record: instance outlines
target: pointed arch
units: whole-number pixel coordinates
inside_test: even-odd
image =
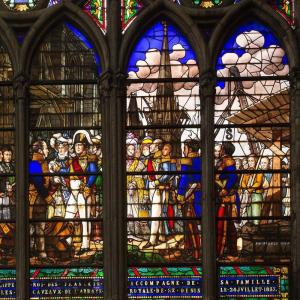
[[[13,75],[12,77],[15,77],[20,71],[20,61],[19,59],[20,47],[17,40],[16,36],[14,32],[2,18],[0,18],[0,41],[2,46],[6,49],[9,56],[11,65],[12,65]]]
[[[271,243],[267,236],[263,237],[265,244],[271,244],[274,240],[279,246],[284,239],[287,246],[291,244],[290,219],[291,215],[290,200],[290,186],[284,184],[284,176],[290,177],[290,168],[284,168],[290,164],[291,136],[290,127],[291,123],[289,70],[289,66],[297,63],[298,59],[294,50],[289,51],[289,46],[293,41],[291,27],[267,5],[262,4],[258,5],[252,0],[246,1],[239,6],[234,7],[221,21],[217,26],[209,46],[217,73],[216,94],[214,106],[215,143],[224,149],[224,153],[229,155],[234,163],[235,180],[239,191],[234,201],[238,211],[238,217],[242,220],[237,231],[229,217],[232,212],[223,212],[225,197],[218,195],[217,226],[217,253],[220,263],[225,264],[229,262],[232,257],[236,257],[235,262],[243,262],[254,261],[257,257],[262,256],[265,262],[271,257],[276,260],[291,258],[288,247],[278,250],[253,250],[247,243],[247,238],[252,239],[251,234],[246,238],[241,233],[246,232],[252,225],[259,233],[257,237],[263,236],[267,223],[272,227],[277,222],[279,228],[290,228],[283,234],[272,232],[273,238]],[[268,188],[263,188],[263,179],[269,180]],[[253,175],[252,172],[259,171],[261,175]],[[268,170],[273,172],[271,176],[267,175]],[[263,191],[259,194],[257,186]],[[251,221],[244,221],[251,216]],[[251,176],[257,180],[255,184]],[[237,247],[239,239],[241,246]],[[255,185],[257,189],[250,189]],[[218,169],[223,172],[225,168]]]
[[[250,0],[239,4],[233,7],[228,12],[218,24],[213,33],[209,45],[209,51],[212,62],[216,62],[218,56],[225,42],[239,24],[241,24],[248,20],[257,20],[269,27],[280,42],[287,54],[289,62],[291,68],[299,64],[300,56],[297,52],[294,46],[296,43],[292,29],[282,17],[271,7],[266,3],[257,3],[257,1]]]
[[[126,31],[123,38],[122,46],[120,52],[120,69],[126,73],[126,70],[129,58],[136,44],[145,31],[159,20],[165,19],[169,21],[180,30],[182,34],[186,37],[190,45],[193,45],[193,50],[196,56],[197,63],[200,70],[204,72],[207,67],[206,62],[207,64],[207,48],[203,36],[197,27],[196,23],[178,7],[169,1],[158,1],[145,7]],[[143,32],[141,32],[140,28],[144,28]]]
[[[68,21],[85,35],[91,42],[99,59],[102,70],[108,69],[109,61],[108,49],[104,35],[100,32],[95,24],[90,20],[88,16],[84,14],[79,7],[71,3],[64,4],[48,8],[48,9],[36,22],[31,28],[23,43],[20,61],[26,73],[30,73],[31,61],[38,46],[41,42],[44,36],[61,21]]]

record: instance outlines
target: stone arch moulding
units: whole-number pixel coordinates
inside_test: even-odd
[[[270,29],[279,40],[288,57],[290,69],[298,65],[300,60],[300,53],[297,53],[293,45],[297,44],[293,31],[283,18],[272,9],[268,4],[259,2],[259,5],[256,1],[250,0],[241,3],[228,12],[218,24],[213,33],[209,43],[209,50],[210,60],[215,64],[218,56],[224,44],[233,32],[236,27],[246,21],[253,20],[257,20],[270,28]]]
[[[123,37],[122,43],[121,45],[119,62],[120,68],[126,75],[127,71],[127,64],[134,47],[139,39],[146,30],[150,28],[153,24],[161,19],[165,18],[178,28],[187,39],[196,55],[198,65],[201,73],[205,71],[208,67],[207,53],[208,53],[206,44],[202,35],[195,22],[179,8],[171,3],[167,6],[163,1],[159,1],[144,8],[126,31]]]
[[[37,47],[41,42],[46,33],[51,31],[59,22],[67,20],[84,33],[93,45],[100,59],[100,64],[103,73],[108,68],[109,64],[109,52],[106,40],[103,34],[88,16],[84,14],[79,7],[71,3],[67,3],[53,8],[41,15],[37,21],[32,26],[25,39],[21,49],[21,56],[20,60],[24,74],[29,74],[32,59]]]
[[[7,50],[11,61],[13,72],[14,77],[18,74],[20,73],[20,61],[19,59],[20,47],[17,40],[16,36],[14,32],[8,24],[1,18],[0,19],[0,42]]]

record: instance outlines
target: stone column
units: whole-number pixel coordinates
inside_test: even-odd
[[[300,299],[300,284],[299,286],[300,278],[300,158],[300,109],[300,67],[291,70],[290,100],[291,110],[291,156],[290,160],[291,176],[291,226],[292,230],[291,243],[292,267],[292,273],[290,277],[292,281],[290,285],[291,299],[296,300]]]
[[[16,159],[16,233],[15,237],[16,243],[16,270],[17,274],[16,279],[16,299],[21,300],[28,300],[30,292],[29,271],[29,246],[28,215],[28,175],[28,124],[28,99],[29,81],[26,75],[20,74],[13,81],[15,105],[15,113],[16,123],[15,127]]]
[[[202,243],[203,279],[203,300],[213,300],[217,299],[218,289],[217,278],[216,255],[216,231],[214,181],[214,114],[215,92],[215,71],[210,71],[200,76],[200,87],[201,109],[201,137],[202,149],[201,147],[202,157]]]
[[[109,56],[109,69],[100,77],[100,94],[102,103],[103,153],[103,191],[104,201],[103,206],[104,246],[104,298],[107,300],[120,300],[127,299],[127,243],[125,215],[126,209],[126,202],[125,191],[126,181],[125,152],[121,150],[124,148],[125,116],[125,109],[126,107],[124,94],[125,86],[125,77],[119,71],[119,51],[122,37],[121,24],[121,9],[119,0],[108,0],[107,5],[108,16],[107,23],[107,40],[110,51]]]
[[[125,159],[123,148],[124,148],[125,113],[122,101],[126,98],[122,96],[124,89],[124,76],[108,72],[103,74],[100,80],[100,94],[102,102],[103,138],[103,194],[104,198],[103,209],[104,213],[103,217],[104,243],[104,291],[105,299],[110,300],[122,300],[127,298],[127,250],[126,221],[125,217],[126,207],[126,199],[125,188],[126,184]]]

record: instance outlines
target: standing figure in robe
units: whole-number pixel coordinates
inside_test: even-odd
[[[237,191],[238,183],[238,176],[236,172],[236,168],[235,161],[232,156],[235,150],[234,145],[230,142],[223,142],[221,150],[221,156],[216,173],[216,185],[218,193],[218,205],[217,218],[226,218],[217,220],[217,253],[219,258],[225,255],[235,257],[238,255],[237,246],[237,233],[234,222],[231,218],[237,218],[239,215],[240,199]]]
[[[65,208],[70,196],[70,193],[68,185],[68,178],[65,176],[51,176],[51,190],[49,191],[48,200],[47,202],[49,203],[47,215],[48,219],[55,217],[65,218]],[[52,173],[58,173],[64,175],[68,173],[69,147],[72,141],[71,139],[67,137],[62,135],[61,133],[56,133],[50,140],[50,144],[52,148],[56,150],[56,155],[54,160],[50,161],[49,166],[49,171]]]
[[[199,155],[200,141],[195,139],[189,139],[184,142],[184,149],[183,151],[185,158],[181,159],[181,169],[180,171],[185,173],[180,175],[178,186],[178,194],[177,199],[179,204],[182,208],[182,216],[188,218],[200,218],[202,214],[202,209],[201,202],[202,198],[201,183],[202,178],[201,174],[202,168],[201,158]],[[191,256],[195,259],[200,259],[200,248],[201,244],[200,227],[200,220],[187,220],[184,221],[184,230],[185,234],[184,239],[184,247],[187,256]]]
[[[158,179],[159,183],[159,188],[161,195],[163,214],[162,216],[166,217],[171,218],[175,216],[175,209],[174,207],[175,199],[172,199],[173,195],[172,191],[174,191],[175,185],[175,174],[171,173],[176,171],[176,160],[172,158],[172,146],[170,143],[166,143],[163,145],[162,152],[161,163],[159,167],[159,171],[163,171],[167,173],[164,174]],[[175,228],[174,220],[169,219],[168,221],[161,221],[159,231],[161,235],[162,240],[165,240],[165,234],[172,232]]]
[[[70,183],[71,194],[66,207],[66,219],[73,219],[75,218],[84,219],[81,223],[81,244],[80,249],[76,254],[79,256],[84,254],[90,250],[91,222],[85,219],[91,218],[91,211],[92,195],[97,174],[98,169],[95,160],[88,155],[88,147],[92,144],[89,133],[85,130],[79,130],[74,133],[73,140],[74,153],[75,155],[69,162]]]
[[[126,170],[129,174],[127,176],[127,217],[131,217],[136,218],[143,217],[141,214],[141,207],[143,202],[145,185],[144,181],[141,175],[131,175],[130,172],[142,172],[145,168],[145,166],[136,156],[138,145],[138,141],[132,133],[127,136],[126,143],[127,150],[126,153]],[[128,229],[129,233],[134,234],[139,234],[139,229],[138,222],[134,221]]]
[[[253,221],[254,225],[259,225],[260,222],[259,217],[261,216],[262,210],[264,190],[263,186],[264,182],[264,174],[261,172],[255,172],[251,173],[244,174],[243,179],[241,183],[241,187],[244,192],[244,194],[248,194],[247,217],[257,217]],[[248,163],[249,167],[248,170],[257,170],[257,157],[254,153],[248,156]]]
[[[154,174],[149,174],[147,177],[147,184],[149,191],[149,198],[151,206],[151,218],[157,218],[162,217],[162,201],[161,194],[159,190],[159,179],[162,175]],[[162,139],[155,139],[150,145],[150,156],[147,160],[146,166],[147,172],[154,172],[159,171],[161,160]],[[155,219],[151,220],[150,231],[150,238],[146,245],[145,244],[143,248],[153,247],[160,242],[164,242],[160,234],[160,225],[161,221]]]
[[[39,220],[39,222],[34,223],[32,230],[33,238],[31,245],[36,251],[39,258],[41,262],[46,263],[51,263],[52,261],[47,255],[45,247],[45,228],[46,224],[45,221],[47,214],[47,207],[48,203],[46,202],[48,195],[50,183],[50,177],[44,174],[49,173],[48,164],[46,160],[48,156],[49,152],[46,142],[42,140],[38,140],[32,144],[32,158],[29,163],[29,205],[30,203],[29,212],[29,218]]]

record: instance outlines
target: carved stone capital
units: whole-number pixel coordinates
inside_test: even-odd
[[[100,93],[100,97],[102,98],[106,98],[109,97],[110,92],[112,85],[113,78],[112,73],[110,70],[107,71],[101,74],[98,81],[98,85]]]
[[[293,68],[290,73],[290,94],[293,98],[296,94],[300,93],[300,67],[295,67],[297,68]]]
[[[16,101],[21,100],[23,100],[27,98],[29,87],[29,78],[25,74],[21,73],[14,78],[13,82],[13,86],[14,94]]]
[[[203,99],[210,97],[210,98],[214,98],[215,94],[216,80],[216,76],[215,72],[211,71],[207,71],[201,75],[199,79],[200,91],[200,97]]]
[[[115,73],[115,74],[109,70],[102,74],[99,79],[98,84],[100,92],[100,96],[105,98],[109,97],[111,92],[113,89],[117,89],[119,94],[123,94],[126,87],[125,85],[125,81],[127,77],[124,73],[120,72]]]

